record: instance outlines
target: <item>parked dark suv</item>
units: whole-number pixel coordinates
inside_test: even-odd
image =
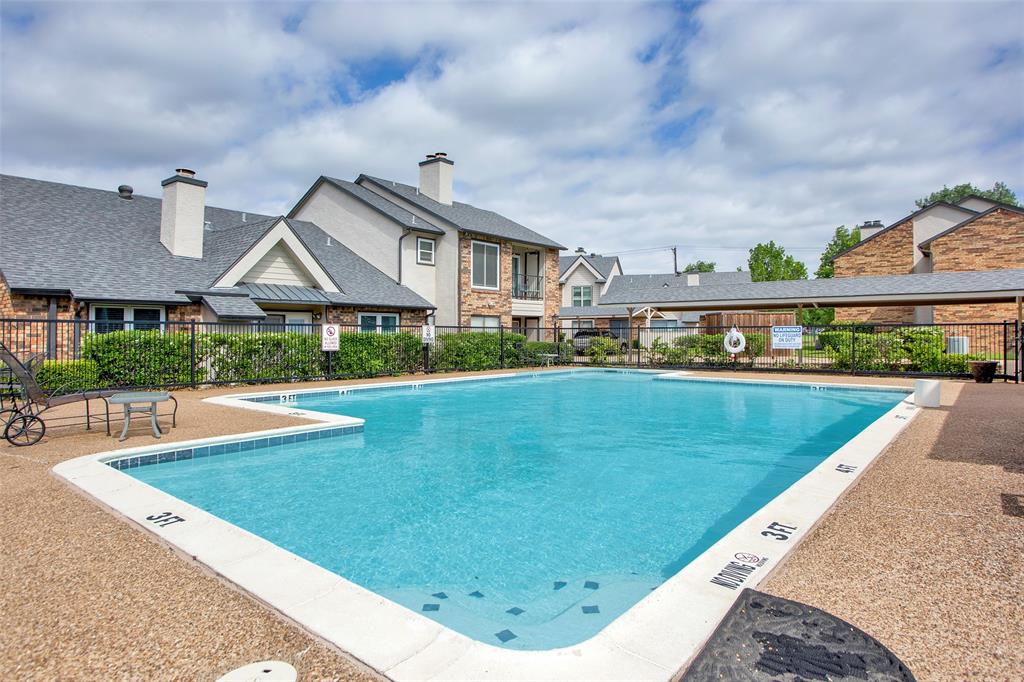
[[[624,353],[628,350],[628,343],[613,331],[608,329],[581,328],[574,332],[572,340],[575,349],[577,353],[585,353],[589,350],[592,340],[599,337],[610,339],[619,343],[619,350]]]

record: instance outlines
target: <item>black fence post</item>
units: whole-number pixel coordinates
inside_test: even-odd
[[[196,388],[197,384],[196,351],[196,323],[193,319],[190,323],[190,382],[192,389]]]
[[[430,372],[430,344],[425,342],[422,345],[422,363],[424,372]]]
[[[1009,358],[1008,335],[1008,321],[1004,320],[1003,325],[1003,371],[1002,369],[1004,383],[1007,383],[1009,372]]]
[[[499,323],[499,350],[500,366],[503,370],[505,367],[505,360],[504,333],[504,329],[503,324]]]
[[[856,375],[856,324],[851,324],[851,375]]]

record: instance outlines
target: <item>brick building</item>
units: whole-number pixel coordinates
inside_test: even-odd
[[[366,331],[384,331],[401,325],[421,325],[435,307],[431,301],[395,281],[312,222],[206,206],[206,182],[196,179],[191,171],[182,168],[163,182],[163,198],[139,197],[128,186],[109,191],[10,176],[0,176],[0,317],[5,337],[19,339],[19,352],[43,352],[71,337],[71,329],[102,332],[120,329],[175,329],[178,322],[225,322],[262,325],[272,329],[331,320],[358,326]],[[59,321],[48,325],[29,325],[20,321],[42,318]],[[90,321],[88,325],[59,324],[69,320]]]
[[[322,175],[290,211],[289,217],[312,221],[380,270],[435,304],[434,322],[439,325],[459,325],[483,329],[518,328],[525,331],[556,325],[559,309],[559,251],[565,248],[555,241],[493,211],[454,200],[454,162],[441,152],[419,163],[419,184],[414,186],[361,173],[354,182]]]
[[[971,195],[956,204],[937,202],[919,210],[885,227],[873,224],[861,227],[862,239],[857,245],[837,255],[833,260],[836,278],[920,273],[963,272],[1024,269],[1024,209]],[[837,320],[885,323],[952,323],[997,322],[1015,319],[1017,312],[1014,303],[935,305],[856,307],[836,309]]]

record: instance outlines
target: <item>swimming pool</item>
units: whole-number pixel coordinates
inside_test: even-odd
[[[321,438],[298,438],[177,459],[123,469],[124,473],[246,530],[371,591],[480,642],[511,649],[545,650],[575,645],[595,635],[901,401],[906,392],[712,381],[675,381],[647,373],[580,371],[477,380],[263,397],[273,405],[365,419],[365,424]],[[734,580],[737,574],[726,572],[719,582]]]

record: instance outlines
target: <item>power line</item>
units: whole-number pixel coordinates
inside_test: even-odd
[[[677,244],[667,246],[612,252],[603,252],[603,255],[613,256],[662,251],[667,251],[673,248],[696,251],[734,251],[749,252],[751,247],[739,246],[720,246],[689,244]],[[817,253],[825,250],[820,247],[799,247],[782,247],[788,252],[812,252]]]

